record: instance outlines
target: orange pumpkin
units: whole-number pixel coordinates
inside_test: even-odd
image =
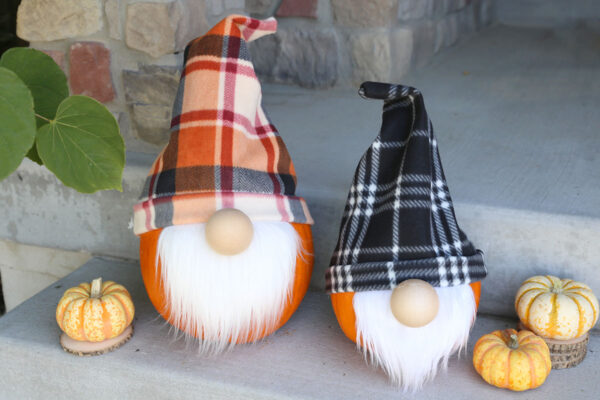
[[[252,337],[259,339],[271,334],[285,324],[296,310],[301,302],[308,289],[312,272],[314,259],[312,233],[310,225],[291,223],[301,239],[301,246],[304,252],[297,254],[296,261],[295,276],[291,295],[287,302],[277,325],[270,330],[263,326],[260,333],[250,332],[246,339],[237,341],[240,343],[248,343]],[[155,266],[157,246],[162,228],[145,233],[140,236],[140,260],[142,277],[149,297],[156,310],[170,323],[179,329],[183,329],[172,321],[164,290],[161,286],[161,269],[160,262]],[[198,337],[197,332],[185,332],[194,336]]]
[[[356,317],[353,306],[353,302],[354,292],[346,292],[344,293],[337,293],[331,294],[331,300],[334,312],[341,328],[345,335],[354,342],[356,342],[357,333],[356,328]],[[481,293],[481,282],[480,281],[469,284],[473,291],[477,307],[478,307]]]
[[[542,338],[529,331],[524,330],[518,332],[513,329],[505,329],[492,332],[481,337],[475,345],[473,352],[473,365],[482,378],[491,385],[516,391],[521,391],[538,387],[544,382],[551,370],[551,361],[548,346]]]

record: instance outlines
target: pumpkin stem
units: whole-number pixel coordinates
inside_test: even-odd
[[[562,291],[562,283],[559,279],[558,281],[554,281],[553,284],[552,289],[551,287],[550,292],[555,293],[561,293]]]
[[[102,279],[101,277],[94,279],[91,284],[91,290],[90,297],[93,298],[99,298],[101,297]]]
[[[510,336],[510,340],[508,344],[508,347],[514,350],[515,349],[519,348],[518,337],[516,334],[511,334]]]

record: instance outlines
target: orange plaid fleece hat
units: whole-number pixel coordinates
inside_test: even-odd
[[[254,70],[246,43],[276,31],[277,23],[275,19],[258,20],[243,16],[233,15],[222,20],[205,35],[190,42],[185,50],[184,65],[177,95],[173,108],[170,140],[154,163],[147,178],[139,203],[134,206],[134,233],[139,235],[155,229],[176,225],[206,222],[215,211],[225,208],[237,208],[254,220],[282,221],[309,224],[313,222],[304,199],[295,196],[296,178],[293,164],[283,141],[263,109],[261,87]]]

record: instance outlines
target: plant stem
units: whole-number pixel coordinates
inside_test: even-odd
[[[35,114],[36,117],[46,121],[49,122],[51,122],[51,120],[40,115],[36,113]]]

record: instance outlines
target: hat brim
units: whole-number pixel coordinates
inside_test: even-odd
[[[326,290],[330,293],[355,292],[377,290],[390,290],[403,281],[409,279],[421,279],[436,287],[455,286],[465,284],[483,279],[487,273],[484,263],[483,253],[478,250],[471,256],[452,256],[407,260],[372,262],[349,265],[331,265],[326,272]]]
[[[206,192],[208,193],[182,194],[149,199],[134,205],[134,234],[140,235],[150,231],[173,225],[179,225],[206,222],[215,211],[226,208],[235,208],[247,214],[251,220],[272,221],[307,224],[314,223],[304,199],[300,197],[281,195],[270,193],[226,192]]]

